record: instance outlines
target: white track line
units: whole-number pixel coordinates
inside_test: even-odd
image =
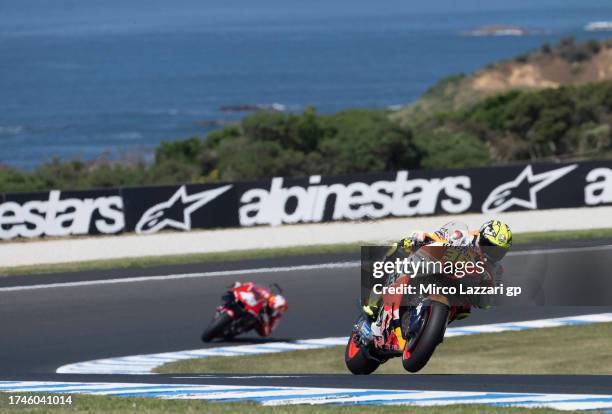
[[[10,292],[57,288],[90,286],[111,284],[132,283],[137,283],[151,281],[162,281],[195,278],[220,277],[237,275],[271,273],[298,271],[321,270],[360,267],[360,261],[347,261],[345,262],[338,262],[306,265],[244,269],[218,271],[150,276],[105,279],[75,282],[55,283],[6,287],[0,288],[0,292]],[[599,246],[555,249],[544,249],[525,251],[510,252],[507,256],[519,256],[541,254],[558,254],[574,252],[595,251],[603,251],[612,249],[612,245]]]
[[[280,272],[303,271],[329,269],[359,267],[360,261],[350,261],[348,262],[339,262],[308,265],[243,269],[192,273],[151,276],[134,277],[96,280],[73,282],[30,285],[7,287],[0,288],[0,292],[7,292],[57,288],[88,286],[99,285],[127,283],[134,283],[152,281],[160,281],[196,278],[218,277],[225,276],[248,274],[275,273]]]
[[[612,245],[601,245],[597,246],[588,246],[582,247],[562,248],[540,249],[530,250],[509,252],[506,256],[520,256],[540,254],[554,254],[574,252],[595,251],[604,251],[612,249]]]

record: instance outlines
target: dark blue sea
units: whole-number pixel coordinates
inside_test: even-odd
[[[612,20],[612,3],[608,0],[488,0],[436,1],[386,0],[382,3],[369,0],[334,1],[246,0],[86,0],[0,0],[0,163],[29,169],[53,157],[90,159],[106,154],[111,157],[149,156],[159,141],[203,135],[211,129],[207,121],[230,121],[244,115],[219,111],[221,106],[283,104],[288,111],[299,111],[310,104],[326,114],[350,107],[385,107],[411,102],[442,77],[461,72],[469,72],[498,59],[513,56],[565,36],[579,38],[612,37],[612,33],[586,33],[583,26],[592,21]],[[533,32],[525,36],[491,37],[463,37],[459,33],[494,24],[519,25]]]

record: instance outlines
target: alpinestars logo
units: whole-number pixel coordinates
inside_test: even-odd
[[[213,189],[189,195],[188,196],[186,188],[183,184],[167,201],[155,205],[149,208],[142,216],[138,222],[135,229],[136,233],[154,233],[165,228],[173,228],[181,230],[191,230],[191,214],[230,189],[233,185],[227,185]]]
[[[576,164],[544,172],[535,175],[530,164],[512,181],[502,184],[493,189],[483,204],[482,208],[482,212],[487,213],[496,213],[505,211],[514,206],[518,206],[528,209],[537,209],[537,193],[544,188],[556,181],[576,168]]]

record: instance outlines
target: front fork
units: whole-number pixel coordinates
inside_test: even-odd
[[[230,306],[224,305],[220,305],[222,306],[218,306],[216,310],[216,314],[217,316],[223,313],[225,313],[229,315],[230,317],[235,318],[236,312]]]
[[[416,306],[412,306],[405,308],[400,308],[399,318],[400,322],[399,326],[390,325],[384,333],[385,341],[391,334],[396,336],[398,343],[398,348],[403,351],[406,346],[411,352],[417,344],[421,333],[427,323],[430,309],[429,304],[433,301],[439,302],[449,306],[447,298],[443,296],[433,295],[424,300]],[[382,362],[392,357],[401,355],[401,352],[396,349],[387,349],[386,343],[377,343],[380,339],[380,337],[375,336],[371,326],[373,322],[382,323],[389,312],[393,313],[393,309],[388,309],[380,308],[378,314],[372,317],[363,312],[361,317],[354,326],[353,332],[355,333],[354,339],[356,344],[373,356]],[[386,311],[387,315],[383,315]]]
[[[450,307],[450,303],[446,297],[439,295],[431,295],[416,306],[410,307],[408,311],[401,316],[401,322],[402,332],[407,341],[407,347],[411,353],[416,346],[423,330],[428,320],[430,309],[430,304],[433,302],[438,302]],[[451,316],[447,321],[447,325],[452,318]]]

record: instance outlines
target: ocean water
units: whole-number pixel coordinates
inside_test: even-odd
[[[263,105],[280,103],[293,112],[312,104],[321,112],[328,113],[351,107],[385,107],[411,102],[442,77],[461,72],[470,72],[488,63],[518,54],[568,35],[579,39],[612,37],[612,33],[586,33],[583,28],[589,21],[612,20],[612,3],[608,0],[485,0],[411,2],[404,0],[376,2],[369,0],[334,1],[244,0],[180,0],[171,2],[158,0],[0,0],[0,163],[29,169],[54,157],[91,159],[104,154],[113,157],[150,154],[159,141],[206,134],[211,128],[206,121],[233,121],[244,115],[219,111],[225,105]],[[492,24],[521,25],[534,33],[518,37],[465,37],[459,33]]]

